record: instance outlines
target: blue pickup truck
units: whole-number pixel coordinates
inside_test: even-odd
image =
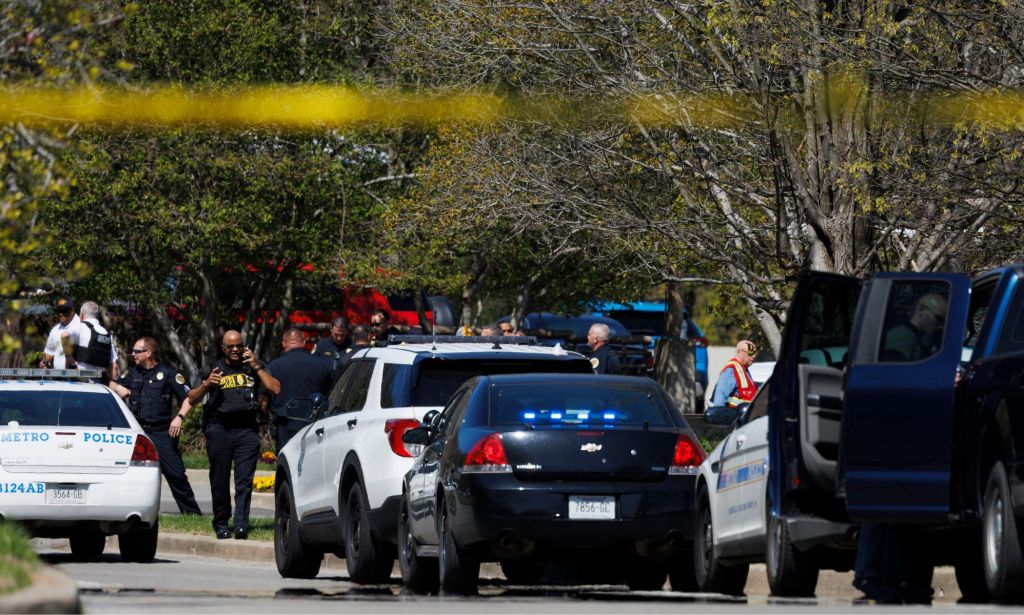
[[[769,396],[769,507],[776,530],[767,537],[792,560],[789,565],[844,569],[853,564],[856,524],[866,522],[914,524],[934,537],[935,565],[952,564],[965,599],[1021,602],[1024,597],[1024,323],[1024,265],[1010,265],[973,278],[952,273],[886,273],[863,279],[813,272],[802,275],[792,301]]]

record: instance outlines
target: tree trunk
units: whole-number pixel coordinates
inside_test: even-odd
[[[676,403],[683,413],[688,414],[699,412],[702,408],[696,401],[696,388],[694,346],[690,335],[684,340],[680,338],[683,321],[683,311],[685,300],[683,283],[668,283],[666,292],[665,336],[660,339],[655,348],[655,379]]]
[[[151,301],[147,306],[168,343],[171,350],[177,358],[180,369],[190,383],[198,380],[199,370],[193,358],[188,352],[187,348],[180,338],[170,317],[167,313],[165,307],[161,304]]]
[[[419,323],[424,334],[430,334],[433,332],[433,328],[426,314],[426,307],[423,300],[424,290],[418,287],[414,291],[414,297],[413,297]]]

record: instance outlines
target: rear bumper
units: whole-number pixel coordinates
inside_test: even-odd
[[[87,485],[86,504],[80,505],[47,503],[45,489],[41,493],[36,489],[23,493],[4,493],[0,498],[0,518],[19,521],[28,527],[71,527],[85,523],[99,523],[106,527],[115,527],[119,524],[134,523],[150,526],[157,520],[159,512],[161,483],[159,468],[153,467],[132,469],[120,475],[84,475],[61,474],[57,475],[39,474],[0,473],[0,483],[44,485],[57,483]]]
[[[544,547],[555,549],[598,549],[642,541],[671,543],[690,542],[692,533],[695,476],[674,476],[657,483],[534,483],[520,482],[510,475],[470,475],[462,477],[455,499],[452,527],[456,542],[462,546],[491,542],[502,536],[535,542]],[[614,520],[569,520],[569,495],[614,496],[616,505]]]

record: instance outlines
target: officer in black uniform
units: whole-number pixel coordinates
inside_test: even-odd
[[[345,370],[351,361],[355,353],[361,350],[371,347],[371,333],[370,328],[365,325],[360,324],[355,326],[352,330],[351,337],[353,345],[339,361],[335,373],[335,377]]]
[[[390,315],[386,310],[378,309],[373,312],[371,319],[370,342],[373,347],[382,347],[388,345],[388,336],[401,334],[400,330],[390,325]]]
[[[587,338],[587,344],[592,349],[591,362],[596,374],[621,374],[621,368],[618,356],[608,345],[610,337],[610,330],[607,324],[595,323],[590,327]]]
[[[305,341],[303,332],[296,328],[289,328],[283,335],[281,345],[284,353],[267,365],[267,371],[280,382],[280,392],[272,397],[271,404],[278,453],[293,435],[307,423],[288,418],[286,414],[286,406],[292,399],[307,398],[314,393],[319,393],[325,396],[330,392],[334,371],[332,362],[318,355],[311,355],[305,351]]]
[[[135,342],[131,351],[135,364],[111,387],[122,396],[158,451],[160,467],[182,514],[201,514],[192,488],[188,480],[178,447],[178,435],[187,412],[183,409],[174,415],[172,397],[180,404],[187,398],[188,390],[183,376],[174,369],[158,362],[157,343],[152,337],[142,337]]]
[[[337,370],[339,361],[346,353],[352,344],[349,334],[350,328],[348,319],[344,317],[338,317],[333,320],[331,330],[331,335],[322,339],[318,340],[313,351],[313,354],[332,362],[333,369]]]
[[[259,416],[263,394],[273,395],[280,392],[280,384],[256,359],[252,351],[243,345],[241,333],[232,330],[225,333],[222,339],[223,358],[200,372],[201,383],[188,393],[190,402],[195,405],[208,395],[204,408],[203,424],[210,464],[210,477],[213,513],[213,527],[218,540],[231,537],[228,525],[231,516],[230,481],[233,464],[235,484],[234,537],[239,540],[248,538],[248,522],[255,469],[260,449]]]

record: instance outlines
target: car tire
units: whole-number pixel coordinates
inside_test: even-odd
[[[1007,473],[1002,463],[998,461],[991,470],[985,489],[983,522],[983,563],[987,587],[992,597],[1000,601],[1017,601],[1024,591],[1024,553],[1019,532],[1017,519],[1014,513]]]
[[[965,533],[957,539],[955,547],[954,569],[956,580],[962,596],[961,602],[979,604],[991,602],[991,597],[987,585],[983,560],[984,556],[982,530],[972,530]]]
[[[519,559],[501,560],[500,565],[503,573],[509,583],[520,585],[529,585],[536,584],[543,576],[547,566],[545,562],[533,557]]]
[[[375,540],[372,536],[369,518],[369,507],[366,496],[361,486],[357,483],[349,489],[343,516],[345,548],[345,558],[350,580],[360,584],[372,584],[385,583],[390,580],[395,559],[393,546],[382,541]]]
[[[470,595],[476,592],[479,579],[480,562],[475,553],[457,546],[450,524],[450,517],[442,500],[438,505],[439,521],[439,572],[440,588],[443,593],[462,595]]]
[[[714,551],[712,519],[707,491],[703,488],[698,497],[698,501],[694,539],[694,566],[696,581],[700,591],[733,595],[743,595],[749,570],[749,564],[741,564],[730,566],[720,561]]]
[[[147,563],[152,562],[156,555],[159,533],[159,524],[156,520],[150,528],[137,527],[118,535],[118,546],[122,560],[126,562]]]
[[[437,593],[439,586],[439,567],[437,558],[422,557],[417,555],[415,539],[412,534],[409,518],[407,498],[403,496],[400,506],[398,529],[398,559],[404,587],[415,593],[422,594],[430,594]]]
[[[668,562],[668,575],[670,584],[673,591],[682,592],[693,592],[698,591],[698,588],[694,566],[694,557],[691,547],[675,554]]]
[[[667,569],[664,563],[644,558],[636,558],[627,565],[625,572],[625,581],[631,591],[658,591],[663,589],[667,578]]]
[[[300,538],[299,527],[292,489],[288,481],[283,481],[280,486],[275,500],[274,541],[275,561],[280,575],[284,578],[312,579],[317,576],[322,565],[323,553],[303,543]]]
[[[82,531],[74,534],[69,538],[71,552],[73,557],[76,561],[96,561],[103,553],[105,548],[106,536],[98,531]]]
[[[770,506],[767,515],[766,555],[765,559],[768,582],[772,595],[786,597],[814,597],[819,573],[818,567],[809,555],[799,551],[793,546],[786,523],[770,513]]]

